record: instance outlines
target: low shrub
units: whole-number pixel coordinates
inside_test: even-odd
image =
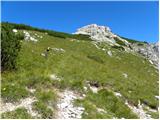
[[[115,45],[111,47],[122,51],[126,50],[121,46],[118,46]]]
[[[91,40],[89,35],[76,34],[72,34],[61,32],[59,32],[51,30],[44,29],[38,28],[23,24],[17,24],[13,23],[3,22],[3,24],[6,24],[11,26],[15,29],[28,30],[38,31],[41,32],[48,33],[48,35],[56,37],[65,38],[63,39],[67,38],[71,38],[75,39],[84,40],[86,41]]]
[[[119,44],[119,45],[126,46],[126,44],[122,41],[117,38],[113,38],[117,41],[115,42]]]
[[[22,34],[16,34],[12,32],[13,28],[12,26],[8,24],[2,23],[1,26],[1,66],[2,70],[11,70],[16,68],[16,59],[20,50],[21,46],[21,42],[20,41],[25,38],[24,37]]]

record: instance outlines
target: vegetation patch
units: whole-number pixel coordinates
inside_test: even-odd
[[[11,83],[4,84],[6,83],[2,82],[2,86],[0,87],[2,87],[1,94],[2,97],[5,102],[14,102],[27,97],[29,94],[29,93],[25,88],[25,86],[18,85],[14,85]],[[11,84],[13,85],[10,85]]]
[[[159,115],[158,111],[156,112],[147,112],[147,114],[149,114],[153,117],[151,118],[158,119],[159,119]]]
[[[145,43],[139,43],[136,45],[141,46],[145,45],[143,44]]]
[[[87,57],[90,59],[102,64],[105,62],[99,57],[94,55],[88,55]]]
[[[42,119],[49,119],[54,118],[54,111],[53,113],[52,109],[48,108],[48,107],[44,102],[40,101],[36,102],[33,104],[33,110],[34,108],[37,112],[38,110],[38,112],[41,116]]]
[[[14,111],[8,112],[1,114],[1,118],[4,119],[32,119],[31,115],[29,114],[28,113],[26,109],[24,108],[19,108]]]
[[[37,99],[43,102],[44,103],[48,104],[52,103],[52,105],[50,106],[55,107],[57,98],[57,96],[55,92],[50,90],[46,91],[42,90],[44,91],[40,90],[37,90],[39,91],[35,93],[37,95],[35,95]]]
[[[24,36],[20,34],[16,34],[12,31],[13,29],[13,27],[9,24],[3,24],[2,22],[1,27],[1,65],[2,71],[7,70],[11,70],[16,68],[16,59],[20,50],[21,46],[21,40],[24,39]]]
[[[147,45],[147,42],[143,41],[144,42],[136,40],[124,37],[120,36],[122,38],[126,40],[131,43],[142,43],[142,44],[146,43]]]
[[[78,34],[72,34],[60,32],[55,31],[51,30],[42,29],[38,28],[23,24],[19,24],[4,22],[2,22],[3,24],[12,26],[14,29],[25,30],[39,31],[40,32],[46,33],[51,36],[62,38],[64,39],[69,38],[78,39],[79,40],[92,41],[92,38],[91,40],[89,35],[84,35],[80,34],[76,35]]]
[[[121,46],[118,46],[115,45],[111,47],[122,51],[126,50]]]
[[[39,89],[38,89],[36,93],[35,94],[35,95],[38,100],[38,101],[33,104],[33,109],[37,111],[38,111],[38,112],[41,116],[41,118],[50,119],[55,117],[55,112],[57,100],[57,96],[55,92],[50,90],[45,90],[47,91]]]
[[[115,42],[122,46],[126,46],[126,45],[123,41],[119,40],[117,37],[113,39],[115,39],[117,41]]]
[[[98,108],[101,108],[105,110],[106,112],[106,116],[115,117],[115,116],[119,118],[129,118],[127,119],[131,118],[134,119],[132,118],[137,118],[137,116],[133,113],[132,112],[123,102],[122,100],[117,98],[113,93],[106,90],[107,89],[103,89],[101,90],[96,94],[95,94],[91,92],[88,93],[85,99],[80,102],[87,111],[88,115],[84,114],[83,118],[89,118],[87,117],[91,118],[91,116],[89,116],[95,114],[93,117],[94,118],[99,118],[99,117],[101,118],[98,114],[97,117],[96,116],[97,112],[94,109],[96,108],[93,108],[94,112],[95,111],[94,114],[91,108],[88,108],[88,103],[92,103],[92,105],[90,107],[94,105]]]

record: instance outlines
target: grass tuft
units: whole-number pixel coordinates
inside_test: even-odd
[[[29,114],[28,113],[26,109],[24,108],[19,108],[14,111],[8,112],[1,114],[1,118],[4,119],[32,119],[31,115]]]

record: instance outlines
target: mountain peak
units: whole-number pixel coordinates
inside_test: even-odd
[[[105,26],[103,26],[95,24],[90,24],[85,26],[84,26],[80,28],[79,28],[77,32],[80,31],[84,30],[82,31],[87,30],[91,30],[94,31],[92,30],[96,31],[95,30],[99,31],[97,30],[105,32],[111,32],[111,29],[109,27]]]
[[[112,33],[110,28],[106,26],[102,26],[95,24],[89,24],[91,25],[87,25],[76,30],[78,31],[74,33],[77,34],[81,34],[90,35],[91,37],[91,39],[98,41],[104,41],[108,42],[115,43],[115,40],[112,38],[116,37],[116,35]]]

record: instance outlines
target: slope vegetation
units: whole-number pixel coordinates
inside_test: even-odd
[[[145,117],[146,114],[153,118],[158,118],[158,99],[154,96],[158,96],[158,70],[154,68],[152,64],[147,60],[138,54],[129,52],[116,48],[110,46],[102,42],[98,44],[90,40],[83,37],[72,37],[75,35],[66,35],[66,37],[62,37],[50,34],[46,31],[42,31],[34,29],[20,29],[16,27],[21,34],[24,30],[37,39],[37,41],[25,40],[22,43],[21,48],[17,60],[17,70],[13,71],[4,71],[2,74],[2,83],[1,87],[2,95],[2,107],[6,108],[6,103],[11,104],[7,109],[9,110],[2,113],[2,118],[58,118],[57,113],[60,113],[58,105],[60,98],[61,100],[60,94],[66,90],[74,92],[77,96],[73,101],[73,105],[84,109],[81,115],[81,118],[140,118]],[[22,100],[28,98],[34,98],[31,108],[25,106],[25,105],[19,108],[15,107],[10,108],[12,104],[19,104]],[[141,116],[129,107],[129,105],[137,108],[141,106],[145,112],[145,116]],[[71,115],[67,118],[77,118]],[[45,53],[49,46],[49,52]],[[34,114],[30,114],[31,109]],[[61,35],[63,34],[59,33],[57,34]]]

